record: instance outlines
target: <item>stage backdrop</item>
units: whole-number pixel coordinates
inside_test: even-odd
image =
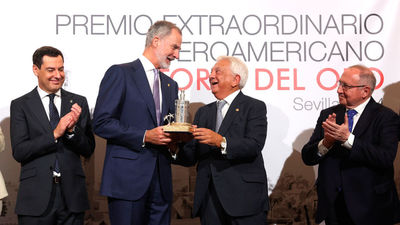
[[[364,64],[373,70],[377,79],[377,86],[373,96],[377,102],[384,102],[399,113],[400,29],[400,2],[391,0],[367,1],[363,0],[345,1],[294,0],[230,1],[119,1],[74,1],[40,1],[9,1],[0,8],[1,49],[0,54],[1,71],[0,80],[0,116],[1,126],[6,137],[6,151],[0,155],[0,168],[7,182],[9,192],[7,216],[0,219],[10,224],[15,222],[13,211],[19,176],[19,165],[12,159],[9,135],[9,107],[12,100],[32,90],[38,82],[32,71],[32,54],[39,46],[50,45],[58,48],[64,53],[66,77],[64,89],[86,96],[92,111],[95,105],[99,84],[107,68],[114,64],[134,61],[144,50],[145,34],[149,26],[158,20],[169,20],[182,29],[183,41],[179,60],[173,62],[166,74],[172,77],[186,93],[187,98],[191,103],[192,117],[198,106],[216,101],[209,88],[208,75],[217,57],[221,55],[235,56],[247,63],[249,70],[249,77],[243,93],[266,102],[268,113],[268,135],[263,151],[273,208],[270,219],[286,218],[292,222],[309,221],[315,208],[316,198],[312,188],[317,169],[302,165],[300,154],[302,146],[309,138],[321,110],[338,103],[336,91],[338,78],[346,67],[356,64]],[[92,198],[98,198],[105,141],[98,138],[98,146],[91,161],[86,161],[89,182],[92,186]],[[188,184],[178,191],[191,193],[195,171],[184,172]],[[95,204],[92,208],[106,212],[105,202]],[[183,217],[189,213],[177,210],[176,217]],[[174,184],[180,185],[180,177],[174,177]],[[304,212],[305,198],[309,203]]]

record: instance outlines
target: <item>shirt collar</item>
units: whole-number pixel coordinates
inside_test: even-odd
[[[224,100],[229,104],[227,105],[231,105],[233,101],[239,93],[240,92],[240,88],[239,90],[237,90],[226,97],[224,97],[226,98],[222,100]]]
[[[37,90],[40,97],[42,99],[48,96],[50,94],[48,93],[40,88],[41,87],[37,86]],[[58,97],[62,96],[61,95],[61,89],[59,89],[56,93],[55,91],[55,95]]]
[[[368,99],[353,109],[356,110],[358,115],[361,115],[369,101],[370,101],[371,97],[368,98]],[[346,111],[349,110],[348,108]]]
[[[153,71],[151,70],[156,69],[155,67],[145,56],[141,55],[139,57],[140,62],[141,62],[143,67],[145,71]]]

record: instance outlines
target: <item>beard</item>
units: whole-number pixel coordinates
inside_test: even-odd
[[[156,56],[158,60],[160,65],[160,69],[168,69],[170,65],[170,61],[168,60],[167,56],[164,56],[159,53],[157,53]]]

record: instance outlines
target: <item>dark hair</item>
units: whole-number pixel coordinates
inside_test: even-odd
[[[61,51],[53,47],[49,46],[44,46],[42,47],[41,47],[35,51],[32,57],[33,63],[35,65],[40,69],[40,68],[43,63],[43,57],[45,56],[56,57],[60,55],[61,56],[63,61],[65,60]]]

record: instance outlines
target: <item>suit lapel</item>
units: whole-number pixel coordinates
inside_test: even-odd
[[[234,121],[236,116],[240,113],[241,103],[244,96],[242,92],[240,91],[239,93],[233,101],[228,110],[222,122],[218,133],[223,134],[225,134],[231,125],[233,121]],[[216,114],[215,112],[214,117]]]
[[[60,118],[62,117],[71,111],[71,108],[74,103],[75,103],[72,97],[72,95],[65,91],[66,90],[61,89],[61,107]]]
[[[336,115],[336,123],[340,125],[344,123],[344,117],[346,113],[346,109],[344,105],[339,105],[337,110],[335,111]]]
[[[133,78],[135,81],[139,90],[139,91],[143,98],[145,102],[153,120],[154,124],[157,124],[156,114],[155,109],[155,105],[152,93],[149,84],[146,74],[142,65],[139,59],[138,59],[131,63],[133,71]]]
[[[160,78],[162,95],[161,118],[160,117],[161,124],[163,123],[163,119],[167,114],[169,111],[168,106],[170,101],[169,96],[171,96],[171,94],[170,94],[172,86],[166,78],[166,76],[164,73],[160,72]]]
[[[46,130],[51,130],[51,126],[45,110],[44,107],[44,106],[37,90],[37,88],[36,88],[32,91],[31,91],[27,100],[28,101],[26,104],[27,106],[37,119],[38,123]]]
[[[377,104],[373,98],[371,98],[361,115],[355,127],[354,128],[353,134],[357,136],[361,135],[366,129],[369,125],[371,121],[372,121],[375,114],[374,111],[375,113],[376,104]]]
[[[209,121],[210,126],[206,126],[209,127],[214,131],[215,131],[216,126],[216,122],[217,106],[217,101],[216,101],[209,106],[211,107],[210,114],[205,116],[210,119],[207,121]],[[221,131],[221,126],[220,129]]]

